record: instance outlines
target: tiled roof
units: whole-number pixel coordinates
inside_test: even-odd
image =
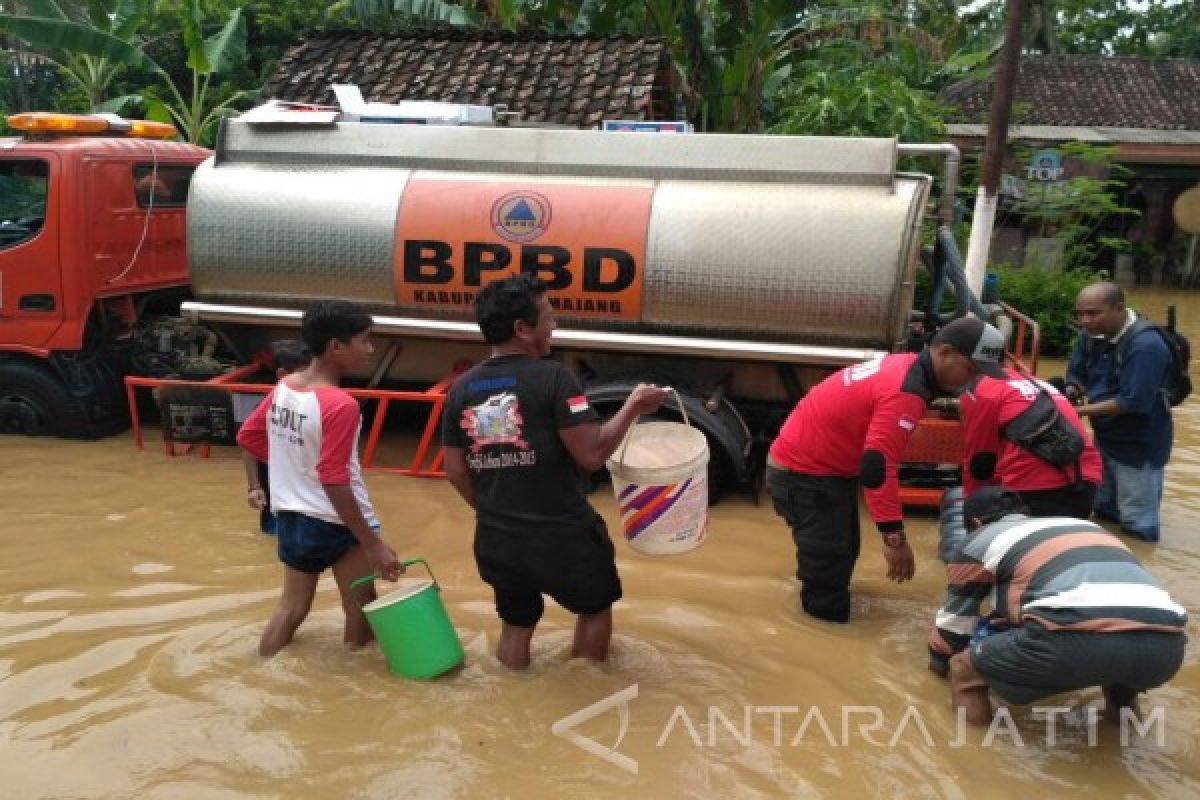
[[[1088,56],[1026,56],[1021,59],[1015,101],[1023,105],[1012,121],[1022,125],[1081,126],[1170,130],[1200,130],[1200,60]],[[942,92],[941,100],[961,110],[961,122],[985,122],[989,114],[993,86],[990,80],[982,82],[966,81],[952,85]]]
[[[320,34],[289,49],[264,88],[264,97],[301,102],[333,103],[331,83],[357,83],[367,101],[431,100],[484,105],[506,104],[528,121],[592,127],[607,119],[671,119],[672,102],[669,86],[669,57],[665,43],[658,39],[446,31],[391,34],[348,32]]]

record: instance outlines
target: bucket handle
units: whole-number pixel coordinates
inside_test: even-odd
[[[638,426],[636,421],[630,427],[623,439],[617,459],[617,464],[624,465],[624,458],[626,449],[630,441],[633,437],[634,431]],[[690,427],[691,425],[686,409],[677,391],[672,387],[661,387],[667,391],[671,392],[674,396],[679,410],[683,418],[684,424]]]
[[[435,590],[440,591],[440,587],[427,562],[422,558],[415,558],[402,561],[401,564],[406,567],[419,563],[423,565],[429,573],[431,579]],[[380,578],[376,573],[372,573],[354,580],[349,587],[352,589],[364,585]]]

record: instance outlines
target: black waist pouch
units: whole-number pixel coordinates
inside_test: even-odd
[[[1056,467],[1063,467],[1075,463],[1081,455],[1085,445],[1083,437],[1078,430],[1062,417],[1052,397],[1044,391],[1040,391],[1029,407],[1001,429],[1004,437]]]

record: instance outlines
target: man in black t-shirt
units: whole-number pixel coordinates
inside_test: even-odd
[[[546,359],[556,321],[542,285],[531,275],[522,274],[490,283],[475,298],[475,313],[484,339],[492,348],[491,357],[457,378],[448,395],[441,422],[447,477],[467,503],[476,509],[475,557],[481,578],[493,587],[498,614],[504,623],[496,657],[510,669],[528,667],[532,634],[544,611],[543,593],[577,615],[572,656],[602,661],[607,657],[612,628],[611,606],[622,596],[614,550],[604,522],[588,502],[583,489],[589,473],[601,468],[639,415],[659,409],[667,392],[650,384],[638,384],[619,411],[602,425],[576,377],[557,362]]]

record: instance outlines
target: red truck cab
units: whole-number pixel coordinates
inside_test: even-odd
[[[193,145],[132,136],[129,123],[114,117],[24,114],[10,117],[9,125],[26,131],[24,138],[0,138],[0,432],[89,437],[110,433],[126,424],[121,378],[128,369],[134,325],[148,313],[172,313],[187,295],[188,277],[185,243],[185,210],[191,173],[211,152]],[[71,120],[84,121],[72,129]]]

